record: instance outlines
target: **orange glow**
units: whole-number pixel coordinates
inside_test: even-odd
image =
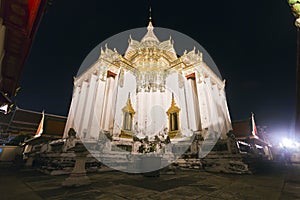
[[[34,22],[38,11],[39,10],[40,2],[42,1],[38,0],[28,0],[28,24],[27,28],[28,32],[30,32],[32,28]]]

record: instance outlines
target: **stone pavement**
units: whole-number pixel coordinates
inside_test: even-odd
[[[300,199],[300,165],[293,165],[288,167],[286,173],[285,172],[284,184],[282,189],[281,198],[279,199]]]
[[[28,199],[32,200],[39,199],[51,199],[55,200],[66,199],[173,199],[171,200],[181,199],[268,199],[272,200],[277,199],[300,199],[300,165],[287,168],[275,168],[259,174],[251,175],[239,175],[217,174],[208,173],[200,170],[178,170],[175,175],[162,175],[158,178],[146,177],[135,174],[128,174],[116,171],[101,172],[88,174],[92,181],[92,185],[75,188],[65,188],[60,185],[67,176],[51,176],[32,170],[19,170],[11,168],[0,168],[0,200],[13,199]]]

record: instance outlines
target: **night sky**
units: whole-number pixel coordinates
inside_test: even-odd
[[[294,23],[294,18],[286,1],[282,0],[273,1],[267,0],[245,1],[202,1],[188,0],[182,1],[160,0],[151,0],[153,26],[168,28],[184,33],[199,42],[209,53],[214,60],[227,84],[226,89],[228,103],[232,121],[245,119],[251,116],[251,112],[255,113],[257,125],[268,126],[270,134],[287,134],[293,126],[295,114],[296,30]],[[114,1],[84,0],[55,0],[43,18],[37,33],[20,82],[21,89],[17,97],[17,105],[22,108],[49,113],[67,116],[71,99],[74,78],[83,60],[94,47],[107,38],[125,30],[147,26],[148,20],[149,0]]]

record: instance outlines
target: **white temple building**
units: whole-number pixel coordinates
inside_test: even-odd
[[[180,56],[175,52],[173,39],[160,42],[154,32],[154,28],[150,20],[146,34],[140,42],[129,37],[129,45],[124,55],[119,54],[116,49],[112,50],[107,47],[101,50],[99,59],[83,73],[74,79],[74,90],[64,134],[65,139],[70,128],[74,128],[80,138],[93,139],[98,139],[100,131],[108,133],[114,138],[132,139],[134,135],[140,138],[157,135],[163,133],[167,133],[171,140],[182,137],[189,136],[195,131],[202,134],[213,133],[216,137],[227,138],[226,134],[232,129],[225,93],[225,82],[204,62],[201,52],[194,50],[187,52]]]

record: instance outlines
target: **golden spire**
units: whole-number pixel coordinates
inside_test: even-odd
[[[122,108],[123,113],[124,112],[128,112],[134,114],[135,114],[135,112],[132,106],[130,95],[130,92],[128,95],[127,103],[126,101],[126,106]]]
[[[168,116],[170,113],[179,112],[181,110],[176,104],[175,100],[174,93],[172,93],[171,106],[168,110],[167,112]]]
[[[172,96],[171,105],[174,106],[176,105],[174,97],[174,93],[172,93]]]

